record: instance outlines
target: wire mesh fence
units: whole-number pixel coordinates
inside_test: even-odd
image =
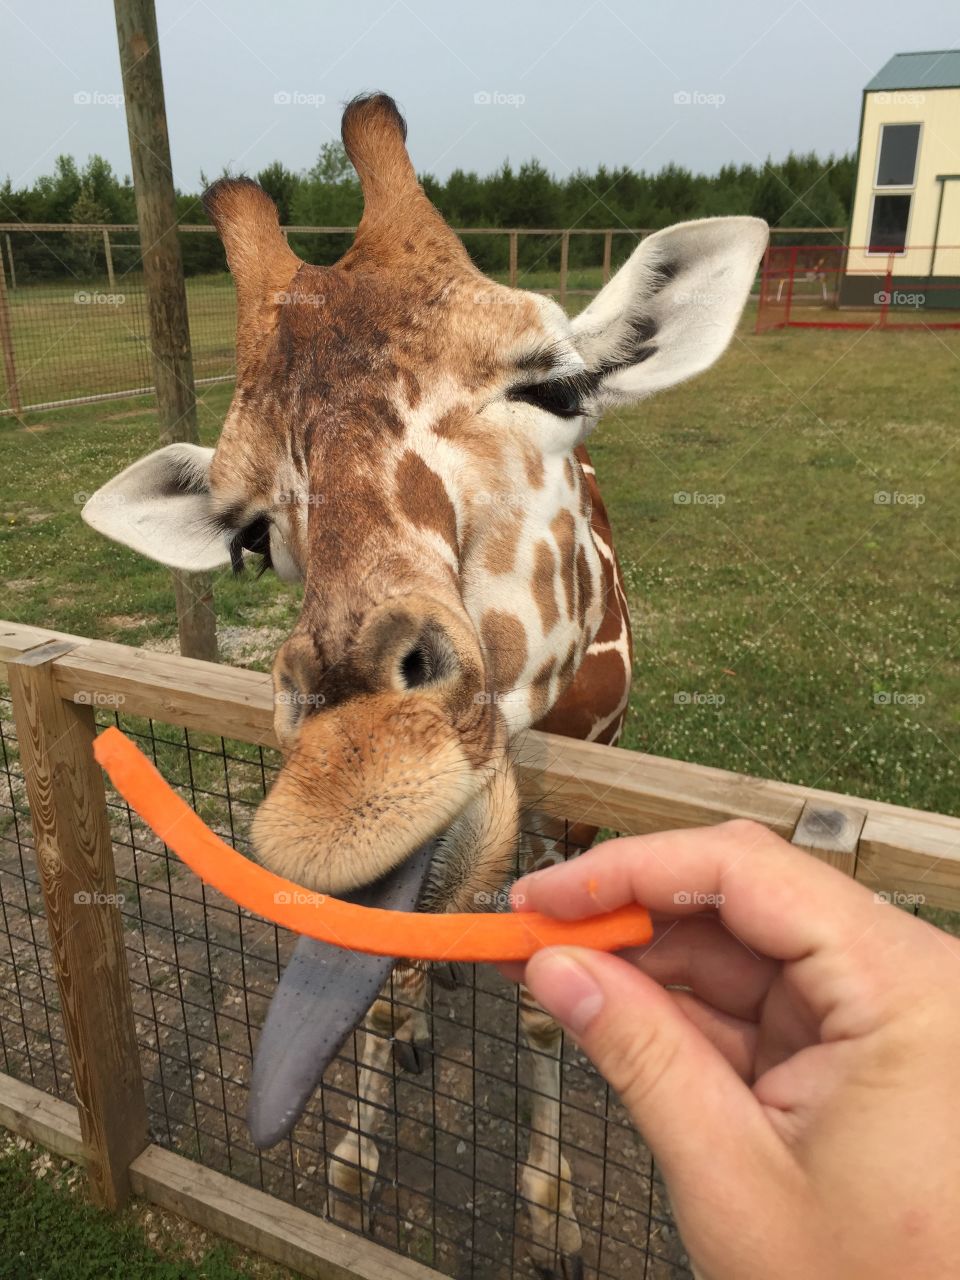
[[[316,1214],[323,1215],[450,1276],[491,1280],[531,1274],[529,1218],[518,1180],[535,1124],[531,1050],[522,1043],[516,990],[487,967],[463,967],[454,986],[446,970],[433,971],[428,982],[429,1045],[418,1074],[405,1069],[399,1055],[387,1056],[372,1130],[380,1155],[378,1175],[365,1183],[363,1199],[335,1189],[328,1172],[360,1103],[359,1033],[346,1043],[289,1140],[266,1152],[253,1147],[245,1122],[253,1047],[275,987],[296,938],[247,912],[198,881],[114,794],[108,791],[110,822],[151,1141]],[[570,1166],[587,1276],[618,1278],[626,1275],[675,1280],[690,1275],[654,1163],[616,1099],[574,1046],[564,1044],[561,1061],[560,1141]],[[0,781],[0,1057],[3,1071],[70,1102],[74,1098],[12,714],[8,700],[0,704],[3,777]],[[241,851],[249,851],[249,821],[279,762],[270,750],[107,710],[98,713],[99,724],[116,723],[134,738],[207,822]]]
[[[0,223],[0,413],[20,412],[150,392],[153,380],[145,293],[142,279],[139,234],[136,226],[26,224]],[[465,228],[459,232],[476,265],[502,283],[554,295],[563,305],[577,308],[597,292],[648,231],[641,229]],[[220,241],[210,225],[180,227],[195,378],[202,384],[234,377],[235,297]],[[352,228],[290,227],[285,230],[292,248],[306,261],[321,264],[335,262],[349,244]],[[780,240],[792,229],[778,229]]]

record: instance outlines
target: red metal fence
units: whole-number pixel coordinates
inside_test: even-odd
[[[933,276],[906,270],[903,253],[874,253],[860,245],[824,244],[790,245],[770,244],[762,266],[756,325],[757,334],[784,328],[927,330],[960,329],[960,276]],[[910,258],[933,256],[931,246],[908,246]],[[938,246],[938,253],[957,252],[956,246]]]

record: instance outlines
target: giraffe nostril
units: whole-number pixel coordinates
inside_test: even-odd
[[[407,653],[401,662],[401,675],[406,688],[411,689],[420,687],[428,683],[431,679],[433,674],[430,656],[423,647],[418,645]]]
[[[411,690],[437,683],[459,675],[460,663],[452,640],[443,627],[432,621],[421,629],[419,636],[408,646],[403,647],[399,661],[399,678],[404,689]]]

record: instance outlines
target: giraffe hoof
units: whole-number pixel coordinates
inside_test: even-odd
[[[433,980],[447,990],[454,990],[464,982],[464,966],[458,962],[446,962],[433,965]]]
[[[584,1280],[585,1272],[583,1259],[581,1253],[560,1255],[557,1266],[534,1263],[534,1268],[540,1280]]]
[[[429,1051],[429,1047],[417,1041],[399,1040],[394,1040],[392,1049],[395,1063],[402,1070],[408,1073],[418,1075],[423,1073]]]

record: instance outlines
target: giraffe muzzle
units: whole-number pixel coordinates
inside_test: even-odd
[[[301,936],[274,993],[255,1053],[248,1110],[248,1123],[253,1142],[261,1149],[270,1148],[291,1133],[329,1064],[369,1010],[398,958],[366,955]],[[375,883],[341,896],[357,904],[404,911],[412,910],[418,905],[437,842],[432,840],[421,845],[409,858]]]

